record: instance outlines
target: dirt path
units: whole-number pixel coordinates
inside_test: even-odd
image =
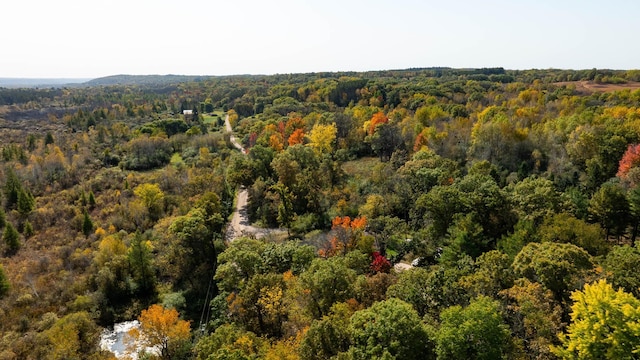
[[[237,238],[243,236],[253,236],[257,238],[262,238],[271,235],[280,235],[288,233],[286,229],[281,229],[259,228],[250,225],[247,208],[248,200],[248,190],[244,187],[240,187],[236,196],[236,205],[230,225],[227,229],[226,237],[228,241],[232,241]],[[231,134],[230,139],[231,143],[245,155],[246,151],[237,139],[232,133],[232,129],[228,115],[225,118],[225,123],[226,131]]]

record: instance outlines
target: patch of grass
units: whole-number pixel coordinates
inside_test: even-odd
[[[367,178],[371,177],[371,173],[373,168],[380,163],[379,158],[375,157],[369,157],[345,162],[342,166],[343,169],[347,175],[352,176],[356,178]]]
[[[212,124],[217,125],[221,118],[222,120],[223,118],[213,115],[207,114],[205,114],[203,115],[204,123],[208,125]]]
[[[217,125],[218,120],[219,121],[224,121],[225,115],[224,111],[221,110],[221,109],[217,109],[210,113],[208,113],[202,114],[204,121],[204,123],[208,125],[212,124]]]

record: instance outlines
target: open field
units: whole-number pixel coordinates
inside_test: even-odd
[[[587,94],[591,93],[600,92],[610,92],[624,90],[628,89],[633,91],[634,90],[640,89],[640,82],[628,82],[624,84],[599,84],[592,81],[570,81],[566,82],[559,82],[554,85],[561,86],[574,86],[578,92]]]

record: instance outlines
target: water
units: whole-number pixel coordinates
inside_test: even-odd
[[[134,352],[130,353],[127,348],[127,344],[125,344],[125,338],[130,330],[135,328],[139,328],[140,323],[136,320],[114,324],[113,330],[105,329],[101,335],[100,342],[100,348],[112,352],[119,359],[125,358],[125,357],[137,360],[137,352],[143,350],[150,353],[159,354],[159,348],[155,347],[150,348],[148,347],[142,348],[142,346],[135,342],[128,348],[134,350]]]

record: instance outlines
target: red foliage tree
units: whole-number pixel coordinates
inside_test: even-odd
[[[387,273],[390,271],[391,267],[391,263],[385,257],[380,254],[381,253],[376,251],[372,253],[372,262],[370,266],[371,270],[376,273]]]
[[[257,133],[253,132],[252,132],[249,137],[249,147],[253,147],[255,145],[258,135]]]
[[[640,164],[640,144],[630,144],[620,160],[618,169],[617,176],[623,180],[632,180],[634,183],[633,179],[629,179],[631,170],[639,166]]]

